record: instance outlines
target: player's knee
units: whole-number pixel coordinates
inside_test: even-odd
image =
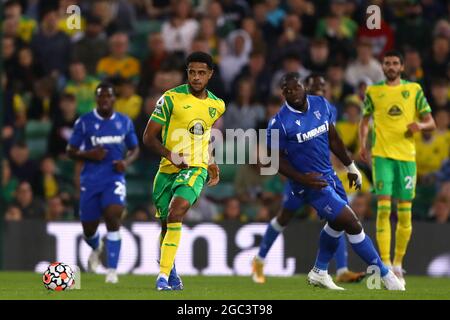
[[[182,198],[178,197],[179,198],[176,198],[170,203],[168,215],[168,222],[180,222],[182,221],[184,216],[188,210],[190,206],[190,203],[186,200]]]

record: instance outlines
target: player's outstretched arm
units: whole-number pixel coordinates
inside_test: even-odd
[[[346,167],[348,172],[349,184],[350,188],[354,186],[357,190],[361,189],[362,183],[362,176],[356,166],[348,155],[344,144],[333,124],[330,124],[329,127],[329,133],[328,131],[329,139],[330,149]]]
[[[163,126],[155,121],[149,120],[145,129],[143,136],[143,141],[144,145],[148,147],[156,154],[167,159],[173,163],[177,167],[182,169],[189,167],[185,161],[182,156],[172,152],[163,145],[158,138],[162,130]]]

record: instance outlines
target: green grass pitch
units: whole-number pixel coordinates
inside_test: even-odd
[[[268,277],[266,284],[262,285],[254,284],[249,277],[230,276],[226,277],[192,276],[184,276],[185,291],[158,292],[154,289],[155,281],[155,276],[123,275],[119,277],[119,283],[114,285],[104,283],[104,276],[84,273],[82,274],[80,290],[75,290],[59,292],[48,291],[43,285],[40,274],[29,272],[0,272],[0,299],[7,299],[22,300],[26,299],[39,300],[63,300],[88,300],[97,299],[116,300],[139,299],[156,300],[160,299],[187,300],[291,300],[360,299],[421,299],[445,299],[450,300],[450,278],[435,278],[412,276],[407,276],[407,292],[391,292],[384,290],[371,290],[367,289],[365,280],[361,283],[342,285],[348,290],[339,292],[326,290],[309,286],[306,282],[306,275],[298,275],[291,277]]]

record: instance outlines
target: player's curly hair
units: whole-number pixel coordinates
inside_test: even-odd
[[[213,61],[211,56],[207,53],[199,51],[195,52],[194,52],[189,55],[186,60],[186,67],[192,62],[197,62],[204,63],[207,65],[208,69],[212,70],[213,68]]]

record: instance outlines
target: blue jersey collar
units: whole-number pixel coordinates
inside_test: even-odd
[[[291,111],[295,113],[299,113],[301,114],[305,112],[303,112],[298,110],[290,106],[286,100],[285,103],[285,104],[287,108]],[[306,111],[308,111],[309,107],[309,103],[308,96],[306,96],[307,107]]]
[[[99,119],[100,120],[113,120],[115,118],[116,114],[114,111],[112,115],[109,119],[106,119],[99,115],[96,109],[94,109],[93,112],[95,117]]]

